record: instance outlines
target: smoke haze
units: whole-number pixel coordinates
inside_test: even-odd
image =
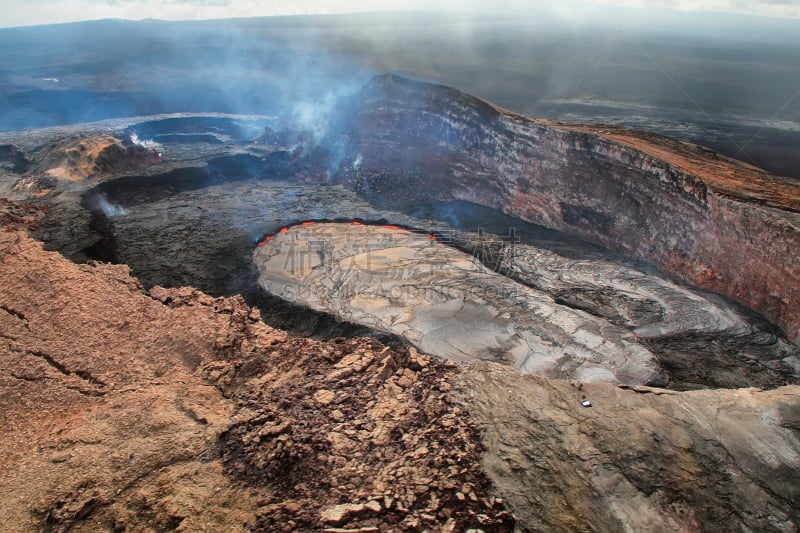
[[[697,142],[781,174],[800,176],[800,70],[800,33],[795,20],[594,6],[577,9],[575,4],[560,4],[555,8],[529,8],[526,16],[417,13],[413,12],[264,18],[185,22],[111,20],[0,30],[0,131],[169,112],[220,112],[287,117],[319,137],[325,126],[326,114],[342,95],[352,94],[374,75],[389,72],[453,86],[526,115],[572,121],[622,124]]]

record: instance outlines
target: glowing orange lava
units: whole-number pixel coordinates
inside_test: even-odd
[[[282,228],[275,233],[277,234],[267,236],[257,243],[259,247],[265,245],[267,241],[274,239],[278,234],[287,233],[293,226],[288,226]],[[418,233],[418,232],[394,225],[382,225],[381,227],[386,229],[403,231],[407,232]],[[315,221],[308,221],[297,223],[296,226],[309,226],[319,223]],[[364,226],[367,224],[357,221],[351,221],[349,224],[356,226]],[[432,241],[439,242],[436,236],[432,234],[426,234]]]

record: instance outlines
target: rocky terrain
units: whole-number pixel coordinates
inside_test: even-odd
[[[708,372],[705,383],[732,387],[741,378],[740,383],[781,383],[781,368],[787,378],[793,371],[797,351],[726,306],[633,268],[596,259],[588,262],[568,261],[554,252],[525,245],[513,246],[491,239],[474,246],[505,246],[507,268],[501,269],[526,283],[519,283],[484,266],[479,255],[465,253],[439,242],[435,236],[394,226],[365,225],[359,222],[337,224],[304,222],[267,237],[253,252],[261,286],[268,292],[302,306],[329,313],[341,319],[402,336],[424,352],[457,361],[483,359],[504,362],[521,371],[556,378],[593,382],[689,386],[684,366]],[[730,345],[747,346],[750,356],[745,364],[741,348],[734,358],[722,351],[707,358],[696,353],[689,364],[674,343],[705,336]],[[653,353],[639,343],[648,340]]]
[[[39,209],[3,203],[0,239],[0,351],[3,437],[0,441],[0,525],[8,531],[467,531],[611,531],[623,529],[658,531],[795,531],[800,520],[795,503],[800,494],[800,387],[682,392],[581,383],[522,375],[495,363],[452,364],[434,361],[412,349],[391,349],[373,340],[340,338],[325,342],[296,338],[268,326],[239,298],[213,298],[191,288],[144,290],[125,266],[72,263],[27,235],[42,215]]]
[[[450,88],[416,82],[390,75],[374,79],[353,101],[353,107],[344,111],[335,134],[358,165],[343,165],[340,178],[360,190],[380,196],[402,196],[411,203],[429,198],[464,200],[493,207],[513,216],[566,232],[648,262],[699,287],[728,296],[779,324],[796,341],[800,328],[800,267],[793,252],[800,244],[798,186],[793,180],[774,176],[699,147],[673,141],[654,135],[593,126],[589,129],[533,120],[514,114]]]
[[[26,235],[23,226],[33,224],[42,213],[11,204],[2,205],[0,291],[2,422],[0,485],[0,523],[5,531],[338,531],[339,525],[360,531],[417,530],[428,525],[439,531],[462,531],[471,527],[511,532],[514,520],[494,494],[480,466],[481,439],[453,392],[454,368],[411,350],[393,350],[369,339],[339,339],[327,343],[295,338],[266,326],[240,298],[214,299],[192,289],[143,289],[125,266],[73,264]]]
[[[381,76],[326,117],[324,131],[307,131],[287,119],[217,114],[142,117],[0,135],[0,420],[6,429],[0,441],[0,525],[9,531],[587,531],[796,531],[800,525],[796,502],[800,494],[800,369],[793,307],[798,290],[796,185],[690,146],[634,132],[532,121],[447,88]],[[410,298],[370,299],[376,285]]]
[[[759,317],[712,294],[698,292],[664,276],[645,264],[637,263],[559,231],[546,229],[473,204],[420,199],[409,206],[393,193],[384,197],[371,193],[361,198],[346,186],[326,181],[351,167],[310,133],[294,132],[264,117],[172,115],[98,123],[78,129],[32,131],[5,137],[36,162],[21,174],[8,167],[3,187],[10,198],[47,206],[48,212],[36,234],[49,247],[80,263],[92,259],[129,265],[147,288],[157,285],[170,287],[193,286],[215,296],[243,295],[248,303],[259,307],[266,322],[299,334],[327,338],[365,334],[395,343],[387,334],[400,332],[340,311],[342,305],[322,306],[261,290],[252,252],[258,239],[288,225],[310,220],[360,220],[381,224],[395,224],[435,233],[443,247],[456,248],[497,273],[496,282],[528,294],[536,291],[548,308],[562,316],[581,316],[590,329],[609,333],[579,341],[591,354],[596,343],[625,344],[642,359],[659,359],[658,370],[637,380],[674,388],[772,386],[795,382],[799,363],[797,349]],[[121,173],[87,172],[81,180],[56,179],[47,175],[54,157],[44,147],[69,145],[66,141],[53,141],[61,133],[74,140],[117,135],[119,145],[138,146],[138,153],[161,154],[145,167]],[[571,361],[572,339],[543,332],[553,327],[531,326],[544,334],[529,341]],[[19,183],[46,179],[52,182],[44,193],[20,188]],[[142,164],[123,151],[115,165],[121,168]],[[499,342],[488,338],[474,345],[484,357],[487,352],[477,347]],[[521,342],[511,329],[509,340],[512,344]],[[498,324],[509,320],[497,312]],[[321,314],[307,312],[309,304]],[[266,130],[255,125],[271,123]]]

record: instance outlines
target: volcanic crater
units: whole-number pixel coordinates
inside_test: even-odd
[[[550,377],[590,379],[576,368],[597,365],[594,380],[679,388],[773,386],[797,382],[798,348],[779,330],[795,336],[798,266],[791,251],[797,243],[796,184],[717,157],[700,158],[691,147],[647,135],[635,144],[616,138],[623,133],[595,135],[574,126],[542,123],[512,114],[457,91],[388,75],[376,78],[359,93],[341,102],[321,131],[307,131],[289,120],[266,117],[177,115],[113,121],[81,128],[81,134],[28,149],[32,163],[13,188],[34,179],[80,173],[74,154],[86,153],[86,144],[117,146],[113,163],[106,147],[96,162],[86,155],[84,180],[60,179],[56,190],[36,200],[50,209],[37,235],[51,248],[76,261],[97,260],[128,264],[145,286],[196,287],[214,296],[243,295],[273,325],[321,338],[365,333],[395,343],[410,343],[436,356],[503,361]],[[256,248],[259,238],[303,221],[353,221],[400,226],[438,235],[438,245],[420,240],[436,252],[383,266],[397,278],[391,290],[473,284],[452,293],[366,302],[370,287],[382,282],[364,269],[343,268],[347,247],[376,257],[395,245],[368,224],[357,239],[349,226],[317,236],[309,225],[278,261],[264,261],[264,250],[274,248],[279,238]],[[35,142],[32,135],[9,144],[17,172],[20,152]],[[755,188],[774,181],[780,196],[763,197]],[[332,255],[312,260],[322,240]],[[316,268],[296,273],[288,263],[304,265],[311,260]],[[455,281],[452,264],[470,264]],[[750,189],[734,195],[745,173]],[[440,332],[423,340],[422,330]],[[464,304],[482,311],[466,314]]]
[[[321,131],[305,129],[288,118],[209,114],[180,114],[133,118],[2,135],[2,197],[47,209],[33,235],[75,263],[102,262],[128,265],[146,291],[194,287],[215,298],[242,297],[265,324],[320,341],[369,336],[416,358],[417,351],[459,362],[485,361],[566,383],[608,383],[648,391],[754,387],[772,389],[800,381],[800,265],[796,252],[800,247],[800,185],[690,145],[625,130],[578,126],[528,119],[453,89],[385,75],[339,103]],[[224,434],[231,450],[226,468],[258,485],[263,479],[246,467],[256,456],[246,451],[255,418]],[[192,305],[185,295],[159,297],[168,305]],[[382,348],[371,344],[357,348],[366,361]],[[510,527],[498,510],[497,525]]]

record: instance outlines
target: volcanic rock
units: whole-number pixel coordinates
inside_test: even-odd
[[[493,235],[445,232],[442,244],[428,234],[411,232],[395,227],[355,224],[313,224],[308,222],[281,231],[260,244],[253,255],[260,273],[259,283],[269,292],[297,304],[330,313],[340,319],[403,336],[424,351],[456,360],[502,360],[523,371],[558,377],[607,381],[645,379],[679,388],[706,386],[774,386],[797,380],[798,350],[723,302],[637,268],[587,253],[586,259],[574,260],[547,248],[507,242]],[[523,286],[485,268],[487,264],[527,286]],[[656,372],[661,362],[669,373]],[[452,246],[472,252],[467,256]],[[637,343],[644,342],[653,354]]]
[[[695,290],[628,258],[640,258],[695,285],[726,295],[766,316],[797,338],[797,186],[697,147],[627,130],[548,123],[522,118],[451,89],[383,76],[336,109],[326,138],[300,131],[257,135],[269,118],[183,115],[134,118],[0,135],[6,164],[0,164],[0,194],[27,204],[0,201],[0,471],[0,528],[11,531],[218,531],[419,530],[440,531],[797,530],[800,470],[800,391],[796,383],[800,360],[781,332],[725,298]],[[580,316],[622,335],[607,342],[656,356],[677,389],[714,386],[770,388],[690,391],[546,379],[489,362],[445,363],[396,341],[393,349],[374,339],[336,337],[361,331],[332,317],[293,306],[259,289],[253,251],[259,238],[303,221],[357,219],[421,229],[427,245],[449,250],[447,265],[469,264],[481,279],[522,287],[559,311],[552,316]],[[159,160],[128,154],[130,136],[137,132],[163,142]],[[261,316],[317,334],[322,326],[328,342],[298,338],[264,324]],[[322,521],[323,512],[341,505],[364,506],[335,527]],[[567,233],[547,230],[475,205],[480,203]],[[622,252],[627,258],[588,244],[587,240]],[[335,176],[342,184],[317,183]]]
[[[23,152],[19,150],[16,146],[9,144],[0,145],[0,162],[10,164],[10,168],[12,171],[20,174],[26,171],[30,163]]]
[[[0,249],[0,415],[4,430],[0,442],[0,527],[7,531],[139,531],[143,530],[314,531],[323,527],[324,510],[349,503],[366,512],[338,518],[343,527],[387,530],[406,520],[429,513],[432,498],[444,502],[433,515],[464,529],[480,524],[477,516],[487,515],[497,531],[513,531],[513,517],[491,499],[491,486],[479,465],[480,440],[465,411],[443,397],[435,383],[454,380],[454,368],[405,351],[394,351],[370,339],[339,339],[327,343],[295,338],[266,326],[240,298],[212,298],[190,288],[144,290],[125,266],[73,264],[28,236],[14,216],[1,217]],[[334,392],[347,416],[337,422],[330,414],[336,406],[322,406],[310,399],[322,391]],[[465,506],[453,494],[468,482],[482,498]],[[327,437],[337,432],[351,443],[342,449],[330,444]],[[387,498],[395,504],[375,511],[374,500]],[[3,205],[3,211],[24,212],[21,208]],[[411,378],[401,390],[396,383],[402,378]]]
[[[120,139],[110,135],[92,135],[81,134],[65,138],[45,146],[33,153],[29,173],[42,174],[52,178],[74,181],[103,175],[116,174],[144,167],[159,161],[160,154],[154,149],[128,142],[126,147]]]
[[[336,506],[353,505],[364,509],[330,530],[393,531],[422,526],[431,531],[568,531],[595,530],[710,531],[725,530],[792,531],[800,525],[796,502],[800,494],[800,385],[762,391],[753,389],[680,392],[649,388],[577,383],[524,375],[495,363],[444,364],[409,349],[392,350],[371,339],[340,339],[324,342],[296,338],[266,326],[240,298],[213,298],[191,288],[144,290],[123,265],[77,265],[43,248],[22,229],[43,213],[5,203],[0,221],[0,415],[4,430],[0,439],[0,528],[11,531],[138,531],[142,530],[313,531],[324,529],[323,512]],[[338,404],[321,405],[312,398],[321,391],[334,391]],[[340,422],[331,415],[336,408],[346,415]],[[333,445],[332,434],[341,435],[342,447]],[[579,406],[583,398],[593,402],[591,410]]]
[[[411,203],[431,199],[459,199],[497,208],[513,216],[566,232],[646,261],[699,287],[731,297],[783,327],[790,339],[800,344],[800,265],[792,251],[800,248],[800,186],[794,180],[778,177],[699,147],[653,135],[616,128],[586,128],[525,118],[450,88],[413,81],[388,74],[372,80],[336,117],[331,143],[338,142],[350,156],[340,167],[338,178],[368,195],[389,197]]]
[[[325,510],[321,511],[320,515],[323,522],[336,525],[344,522],[351,516],[363,512],[365,508],[365,504],[341,504]]]
[[[800,364],[796,348],[790,346],[771,325],[719,297],[691,289],[664,276],[648,265],[633,262],[566,234],[524,222],[467,202],[416,202],[405,212],[394,194],[385,195],[392,207],[371,204],[340,185],[298,182],[326,161],[302,153],[318,153],[321,147],[305,146],[283,166],[274,162],[288,147],[246,143],[258,119],[235,116],[172,115],[85,124],[83,138],[77,127],[6,135],[4,139],[34,155],[43,153],[41,147],[74,144],[74,139],[99,138],[116,129],[120,138],[139,135],[162,139],[162,157],[153,165],[123,174],[101,174],[90,180],[68,181],[43,176],[7,174],[0,182],[0,193],[49,208],[36,233],[50,249],[58,250],[75,261],[100,260],[129,265],[146,287],[191,285],[215,296],[243,295],[250,304],[261,306],[262,315],[270,324],[302,334],[326,338],[357,334],[389,339],[385,333],[338,319],[327,313],[313,313],[268,294],[258,286],[256,269],[251,259],[254,244],[261,235],[304,220],[357,219],[412,227],[435,233],[439,242],[462,250],[496,272],[548,295],[558,304],[585,311],[626,329],[659,358],[672,388],[770,386],[795,382]],[[286,139],[314,139],[296,132]]]
[[[417,234],[394,227],[341,224],[305,224],[282,231],[256,249],[254,258],[260,273],[259,282],[268,292],[315,309],[330,312],[343,319],[401,335],[425,352],[458,361],[484,359],[504,361],[519,370],[557,378],[642,384],[656,380],[659,369],[657,359],[633,339],[626,339],[627,330],[580,311],[556,304],[548,295],[516,283],[488,269],[469,255],[436,242],[428,235]]]
[[[484,430],[483,436],[487,449],[483,462],[492,480],[508,488],[507,497],[520,523],[535,531],[618,531],[628,529],[654,531],[792,531],[797,528],[800,515],[795,502],[800,495],[797,474],[800,468],[800,426],[798,422],[800,387],[785,387],[770,391],[752,389],[674,392],[644,387],[623,388],[602,384],[579,384],[515,373],[498,365],[480,363],[462,375],[461,389],[468,398],[468,410]],[[580,408],[582,398],[591,400],[592,409]],[[775,510],[765,514],[758,509],[764,504]],[[720,513],[720,503],[729,510]]]

